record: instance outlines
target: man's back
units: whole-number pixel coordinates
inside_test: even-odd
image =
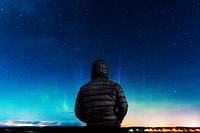
[[[92,71],[91,80],[86,84],[81,87],[78,93],[76,100],[75,111],[77,118],[82,121],[86,123],[87,127],[120,127],[121,123],[127,112],[128,105],[125,96],[121,87],[119,84],[112,81],[108,79],[108,70],[106,65],[100,61],[95,63],[97,63],[98,64],[93,64]]]

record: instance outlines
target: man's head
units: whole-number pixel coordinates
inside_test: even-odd
[[[91,68],[91,79],[109,79],[109,70],[106,62],[102,59],[98,59],[94,61]]]

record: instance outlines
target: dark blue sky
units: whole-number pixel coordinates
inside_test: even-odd
[[[115,81],[121,84],[126,94],[129,105],[128,115],[125,119],[124,125],[141,125],[145,126],[160,125],[174,125],[199,126],[200,113],[199,103],[200,95],[200,71],[198,67],[200,63],[199,59],[200,55],[200,0],[194,0],[114,0],[20,0],[16,1],[12,0],[0,0],[0,95],[1,99],[0,104],[5,109],[0,109],[0,117],[3,124],[6,120],[45,121],[67,123],[80,123],[75,117],[73,111],[75,97],[80,86],[90,80],[90,68],[93,61],[98,58],[102,58],[106,60],[110,69],[110,78]]]

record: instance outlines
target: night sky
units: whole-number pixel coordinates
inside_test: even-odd
[[[200,0],[0,0],[0,113],[0,125],[18,126],[25,125],[34,125],[38,126],[49,125],[85,125],[75,117],[74,110],[75,98],[80,87],[90,80],[90,71],[92,62],[96,59],[105,59],[109,67],[110,73],[110,79],[121,84],[128,101],[129,107],[127,115],[123,121],[122,126],[200,126],[200,14]]]

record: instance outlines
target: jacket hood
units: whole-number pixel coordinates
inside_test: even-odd
[[[109,72],[107,64],[103,59],[98,59],[94,61],[91,68],[91,79],[109,79]]]

